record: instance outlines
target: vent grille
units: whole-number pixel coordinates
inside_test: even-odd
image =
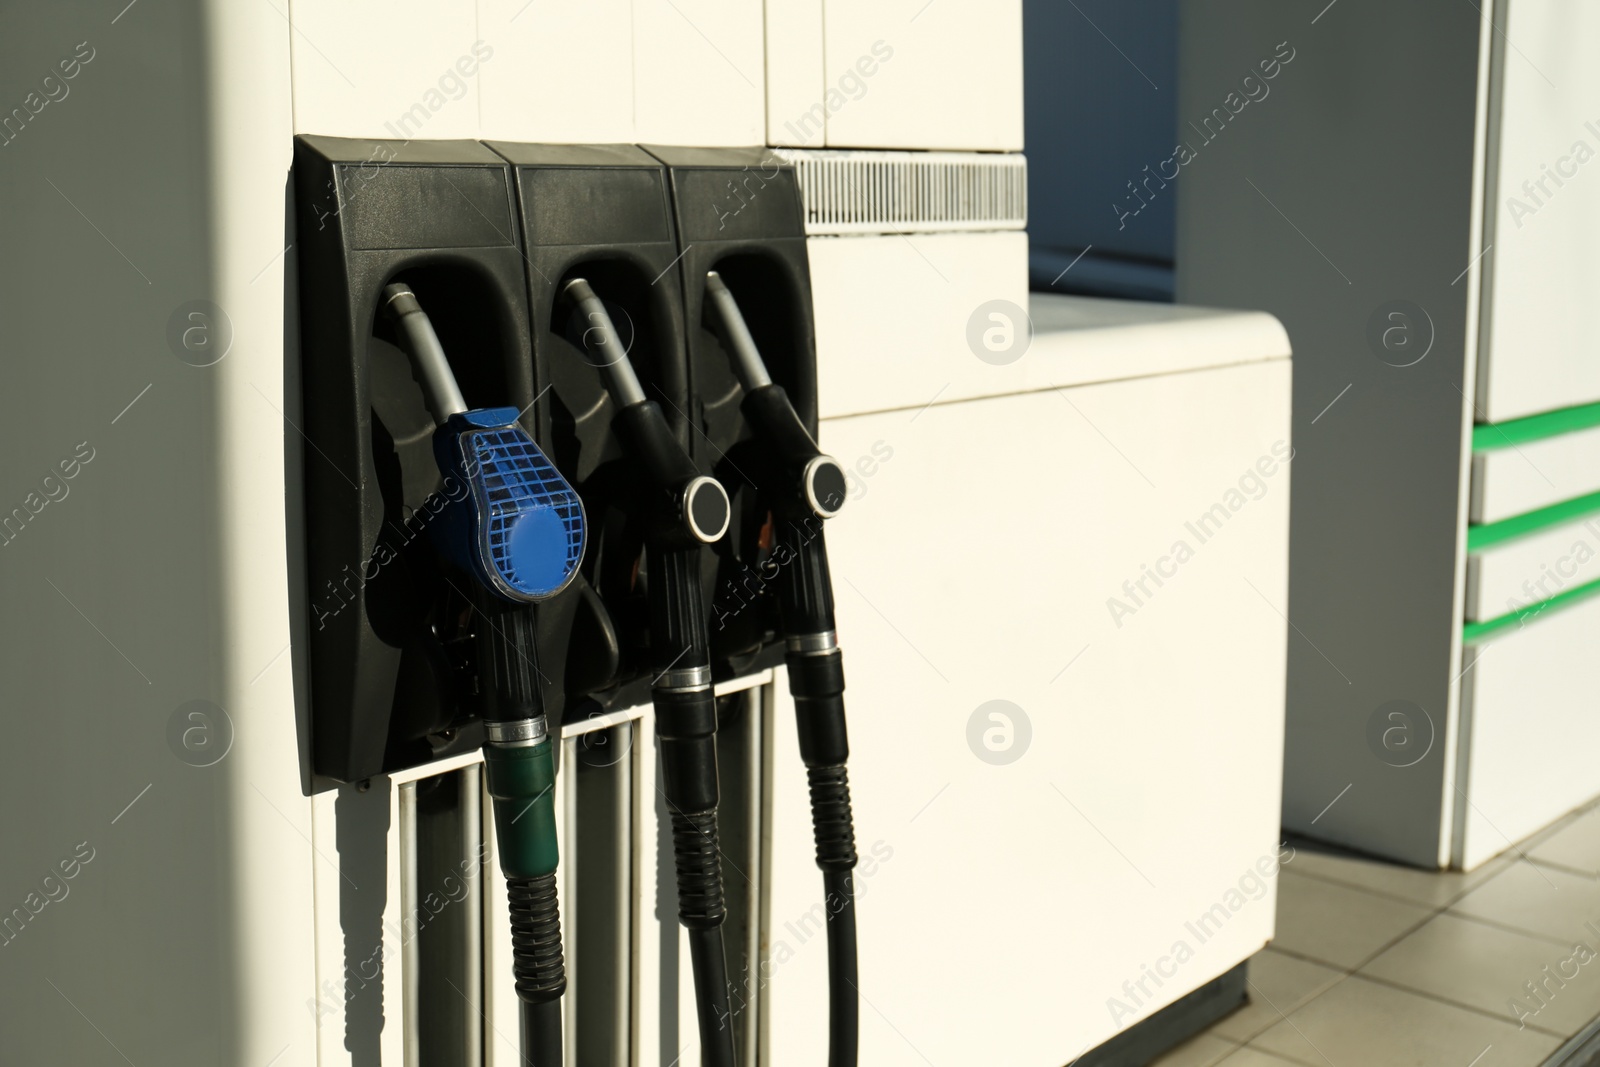
[[[1026,223],[1026,164],[1024,155],[941,152],[847,151],[779,149],[774,154],[795,166],[805,208],[808,235],[973,231],[1023,229]]]

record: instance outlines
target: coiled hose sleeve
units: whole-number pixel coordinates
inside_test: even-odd
[[[706,1064],[733,1064],[733,1055],[730,1000],[722,925],[726,914],[720,867],[716,811],[693,814],[673,813],[671,820],[681,923],[687,928],[696,993],[698,1023]]]
[[[563,1067],[562,996],[566,986],[555,873],[533,878],[508,881],[515,983],[523,1008],[522,1042],[524,1067]]]

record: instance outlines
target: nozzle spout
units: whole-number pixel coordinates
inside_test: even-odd
[[[394,283],[384,289],[385,307],[394,318],[431,415],[437,424],[442,425],[452,415],[467,411],[467,405],[451,369],[445,352],[428,318],[410,288],[404,284]]]
[[[613,399],[619,408],[627,408],[644,401],[646,396],[608,312],[585,278],[572,278],[562,291],[586,322],[581,341],[601,370]]]
[[[770,385],[772,381],[747,324],[731,292],[715,270],[707,273],[706,288],[708,300],[722,324],[725,343],[729,349],[735,373],[746,393]]]

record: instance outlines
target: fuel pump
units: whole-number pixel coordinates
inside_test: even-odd
[[[744,395],[740,409],[766,450],[758,492],[776,524],[772,559],[778,569],[777,589],[789,687],[796,708],[800,749],[809,782],[817,865],[823,870],[830,987],[829,1067],[854,1067],[857,1061],[859,1018],[855,905],[852,873],[857,861],[847,770],[848,746],[841,653],[835,631],[833,594],[822,524],[839,512],[846,495],[846,477],[838,463],[819,449],[782,388],[772,380],[733,294],[715,270],[705,275],[707,313],[730,358]]]
[[[735,1060],[722,925],[726,916],[717,823],[718,786],[716,744],[716,713],[702,576],[706,547],[724,536],[731,518],[729,498],[719,481],[702,473],[674,435],[660,405],[647,398],[607,309],[586,280],[578,276],[568,280],[562,292],[585,350],[600,370],[617,411],[616,430],[639,468],[646,535],[645,578],[648,592],[653,675],[651,690],[661,748],[663,791],[671,819],[680,921],[688,932],[704,1067],[733,1067]]]
[[[595,962],[569,990],[557,906],[552,763],[563,717],[625,716],[651,688],[665,830],[672,837],[677,887],[659,886],[665,922],[675,908],[691,957],[704,1064],[733,1067],[739,1042],[755,1048],[755,1013],[734,1016],[730,975],[759,965],[759,899],[724,890],[723,873],[749,834],[719,844],[719,800],[756,795],[718,779],[718,762],[735,752],[718,714],[742,714],[735,698],[719,708],[712,680],[751,675],[778,662],[779,600],[757,592],[746,610],[712,612],[713,593],[769,555],[768,513],[792,514],[747,478],[773,449],[740,403],[739,380],[705,322],[705,272],[714,266],[749,291],[750,328],[800,419],[811,505],[780,551],[817,553],[816,517],[837,508],[838,468],[813,454],[814,363],[805,239],[791,170],[748,170],[750,152],[426,141],[381,145],[393,165],[377,165],[366,142],[301,136],[296,160],[305,416],[309,588],[313,597],[310,724],[315,781],[356,782],[457,757],[481,745],[511,912],[514,962],[529,1061],[541,1067],[560,1056],[562,1000],[588,1035],[638,999],[623,988],[636,961],[613,959],[586,939]],[[828,869],[835,1064],[849,1063],[855,1030],[849,873],[853,861],[842,725],[828,726],[842,685],[828,644],[832,610],[823,603],[811,624],[789,623],[791,651],[815,651],[818,665],[800,664],[818,728],[806,739]],[[624,944],[642,896],[625,873],[582,899],[592,927],[616,891]],[[610,841],[613,825],[577,804],[567,854],[569,880],[583,840]],[[757,193],[744,210],[705,212],[706,192],[724,188],[735,173]],[[419,1033],[446,1047],[456,1021],[427,1005]],[[518,423],[539,426],[540,451]],[[814,561],[789,571],[826,574]]]
[[[581,500],[521,427],[515,407],[468,410],[433,326],[408,285],[392,284],[384,289],[384,301],[436,425],[432,447],[441,473],[468,489],[434,526],[434,540],[449,564],[472,579],[477,671],[485,733],[483,748],[486,781],[494,809],[499,857],[508,887],[516,989],[523,1006],[523,1060],[534,1067],[559,1067],[563,1063],[560,1000],[566,985],[556,884],[558,856],[554,808],[554,743],[550,737],[540,688],[533,605],[557,595],[573,581],[584,553],[585,523]]]

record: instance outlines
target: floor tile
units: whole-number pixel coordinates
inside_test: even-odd
[[[1292,1060],[1252,1047],[1245,1047],[1239,1049],[1219,1062],[1218,1067],[1307,1067],[1298,1061]]]
[[[1343,976],[1344,972],[1269,949],[1252,956],[1248,966],[1249,991],[1250,1002],[1212,1026],[1209,1032],[1232,1040],[1247,1041],[1317,994],[1330,987]]]
[[[1539,830],[1527,836],[1518,844],[1523,851],[1531,849],[1571,823],[1580,819],[1592,812],[1600,809],[1600,802],[1591,801],[1559,817]]]
[[[1210,1067],[1239,1048],[1235,1043],[1223,1040],[1208,1033],[1202,1033],[1149,1063],[1148,1067]]]
[[[1311,1001],[1251,1043],[1251,1047],[1280,1054],[1307,1064],[1332,1064],[1343,1067],[1465,1067],[1492,1045],[1492,1054],[1481,1061],[1479,1067],[1535,1067],[1561,1044],[1561,1039],[1415,994],[1353,976]]]
[[[1515,853],[1508,853],[1487,862],[1471,872],[1425,870],[1379,860],[1313,842],[1291,840],[1295,853],[1284,869],[1437,907],[1443,906],[1494,875],[1516,858]]]
[[[1451,911],[1481,918],[1561,941],[1569,947],[1577,940],[1600,952],[1600,878],[1519,860],[1452,906]]]
[[[1531,1026],[1566,1034],[1576,1032],[1600,1011],[1600,959],[1592,959],[1586,967],[1570,960],[1564,969],[1576,976],[1565,982],[1556,970],[1571,954],[1570,949],[1542,939],[1447,914],[1440,915],[1374,960],[1359,975],[1383,979]],[[1541,978],[1545,966],[1558,976],[1548,979],[1547,992],[1537,1000],[1523,984]]]
[[[1431,909],[1314,878],[1296,875],[1286,866],[1279,877],[1275,948],[1345,969],[1353,969],[1394,939],[1428,917]]]
[[[1572,819],[1533,845],[1531,849],[1525,849],[1530,857],[1588,872],[1600,872],[1600,808],[1594,808]]]

